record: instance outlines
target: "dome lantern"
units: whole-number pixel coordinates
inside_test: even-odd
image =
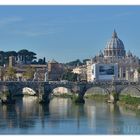
[[[118,38],[117,35],[116,30],[115,32],[115,28],[114,31],[112,35],[112,38]]]

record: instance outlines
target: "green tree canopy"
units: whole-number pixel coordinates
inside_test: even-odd
[[[85,59],[84,58],[83,63],[85,66],[87,60],[88,61],[91,59]]]
[[[23,61],[26,63],[28,62],[26,61],[32,62],[35,58],[36,60],[36,56],[35,55],[37,54],[31,51],[25,50],[27,49],[23,49],[19,51],[18,52],[18,56],[21,56]]]
[[[77,79],[79,75],[71,72],[72,71],[66,71],[62,76],[62,80],[75,81],[77,81]]]
[[[7,67],[5,71],[5,75],[8,79],[9,80],[15,80],[16,78],[16,70],[12,67]]]
[[[3,52],[5,51],[0,51],[0,65],[4,66],[2,65],[10,63],[9,62],[9,56],[14,56],[16,61],[17,60],[20,58],[20,61],[23,61],[26,65],[27,61],[28,63],[32,63],[34,59],[35,61],[36,57],[36,53],[35,53],[31,51],[25,50],[27,49],[23,49],[17,52],[15,51],[11,51]]]
[[[30,66],[28,66],[24,69],[27,70],[23,73],[23,77],[28,80],[30,80],[34,78],[34,75],[35,69]]]
[[[140,75],[140,68],[137,69],[137,70]]]
[[[17,52],[15,51],[9,51],[5,52],[5,54],[6,57],[12,56],[16,56],[15,57],[17,56]]]

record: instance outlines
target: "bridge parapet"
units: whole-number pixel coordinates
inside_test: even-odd
[[[19,93],[17,92],[22,92],[22,90],[24,87],[28,87],[31,88],[37,92],[39,92],[40,84],[44,89],[44,93],[46,94],[50,94],[53,90],[54,89],[58,87],[63,87],[67,88],[71,91],[73,92],[77,92],[83,96],[84,96],[85,92],[89,89],[93,87],[99,87],[103,89],[110,94],[113,90],[118,94],[125,88],[129,86],[130,86],[139,90],[140,92],[140,83],[136,82],[120,81],[97,81],[92,83],[84,82],[70,82],[52,81],[47,82],[37,81],[0,81],[0,87],[5,86],[7,86],[10,92]],[[0,89],[2,89],[1,87]]]

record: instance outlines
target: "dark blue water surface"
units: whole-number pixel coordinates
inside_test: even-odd
[[[92,135],[99,134],[140,134],[140,115],[133,111],[124,108],[124,107],[116,105],[106,103],[103,101],[98,101],[87,99],[84,105],[77,105],[73,103],[70,98],[53,98],[49,105],[41,105],[37,103],[37,97],[23,97],[17,101],[15,105],[0,105],[0,134],[94,134]]]

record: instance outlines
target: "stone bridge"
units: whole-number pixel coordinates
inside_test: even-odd
[[[139,97],[140,97],[140,83],[134,82],[124,82],[120,81],[108,82],[96,82],[92,83],[80,82],[59,82],[61,81],[48,82],[30,81],[25,82],[19,81],[1,81],[0,84],[0,92],[7,91],[13,95],[18,95],[22,94],[22,92],[23,88],[27,87],[32,89],[38,94],[44,94],[47,96],[49,96],[53,91],[53,89],[60,87],[68,88],[71,92],[72,93],[78,93],[79,96],[83,97],[88,90],[92,88],[98,87],[104,89],[104,91],[108,94],[114,93],[119,96],[121,94],[123,94],[123,90],[128,88],[137,90],[137,92],[134,92],[132,96]]]

